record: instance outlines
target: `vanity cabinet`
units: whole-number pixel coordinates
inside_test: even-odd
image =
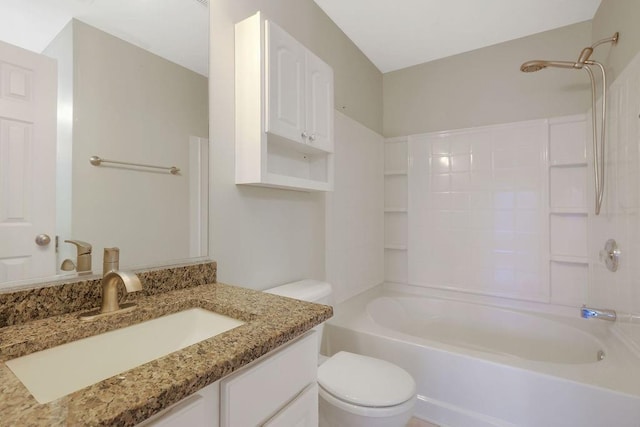
[[[316,387],[318,344],[316,334],[313,330],[294,343],[262,358],[220,381],[220,427],[254,426],[258,425],[316,427],[318,423],[318,396]],[[290,424],[291,419],[297,421]]]
[[[333,185],[333,125],[334,116],[333,69],[281,28],[259,12],[235,25],[235,30],[236,166],[236,183],[257,185],[308,191],[330,191]]]
[[[316,380],[317,368],[318,342],[315,331],[310,331],[305,335],[258,359],[234,373],[206,387],[140,424],[139,427],[230,427],[262,425],[272,427],[318,427],[318,393]]]

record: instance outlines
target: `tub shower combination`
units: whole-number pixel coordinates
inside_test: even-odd
[[[335,316],[326,326],[325,349],[328,354],[343,350],[385,359],[407,370],[416,380],[419,401],[415,416],[446,426],[458,427],[511,426],[594,426],[637,427],[640,423],[640,372],[637,368],[637,359],[611,332],[611,322],[590,321],[549,314],[543,314],[426,296],[424,290],[415,290],[418,294],[393,290],[394,285],[385,285],[373,289],[337,307]]]

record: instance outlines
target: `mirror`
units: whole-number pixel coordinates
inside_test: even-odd
[[[122,267],[154,266],[207,255],[208,109],[208,33],[209,17],[207,0],[4,0],[0,12],[0,41],[54,59],[57,70],[57,121],[51,141],[56,140],[55,169],[55,206],[37,211],[55,213],[55,230],[36,230],[27,237],[28,245],[15,239],[9,247],[33,246],[37,256],[26,259],[21,252],[12,257],[0,245],[0,288],[13,287],[17,280],[43,281],[77,273],[60,269],[65,258],[76,264],[76,246],[63,240],[79,240],[92,244],[92,270],[96,275],[102,273],[102,251],[104,247],[120,247]],[[24,192],[30,197],[39,190],[44,171]],[[52,241],[40,247],[35,246],[33,236],[45,232]],[[10,167],[0,159],[0,183]],[[12,60],[0,57],[0,67],[4,64],[20,70]],[[90,163],[91,156],[98,156],[104,160],[98,167]],[[27,278],[23,276],[31,267],[40,272]],[[0,147],[12,143],[0,133]],[[10,206],[6,190],[0,202]],[[22,88],[21,84],[3,82],[4,86]],[[17,162],[8,160],[16,177]],[[3,217],[0,213],[0,241],[2,236]],[[8,119],[0,107],[0,121]],[[179,173],[171,174],[170,167],[178,167]],[[64,268],[74,267],[68,261]]]

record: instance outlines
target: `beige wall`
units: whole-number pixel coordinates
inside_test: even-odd
[[[234,24],[260,10],[334,68],[336,108],[355,120],[380,133],[382,118],[382,75],[329,19],[312,0],[219,0],[210,3],[211,22],[210,91],[211,157],[212,171],[210,185],[211,202],[210,211],[211,225],[210,240],[211,256],[219,262],[218,276],[220,280],[253,288],[260,289],[293,280],[307,278],[323,279],[325,275],[325,195],[321,193],[308,193],[248,186],[236,186],[234,175]]]
[[[614,80],[637,54],[640,50],[640,25],[637,20],[640,16],[640,0],[603,0],[593,20],[592,42],[610,37],[616,32],[620,32],[620,39],[615,47],[608,44],[598,47],[593,57],[606,65],[610,83]]]
[[[519,72],[520,64],[531,59],[576,60],[581,49],[591,43],[591,22],[584,22],[419,65],[383,75],[384,111],[383,132],[386,137],[414,134],[440,130],[445,130],[581,113],[589,107],[589,90],[588,79],[584,72],[558,69],[547,69],[534,74]]]
[[[73,199],[71,235],[61,237],[88,241],[94,245],[94,271],[101,271],[102,247],[117,246],[121,249],[121,266],[142,265],[189,257],[189,136],[208,136],[207,78],[75,20],[73,30],[74,58],[73,137]],[[181,168],[181,174],[176,176],[170,174],[110,167],[96,168],[88,163],[92,154],[109,159],[168,166],[173,165]]]

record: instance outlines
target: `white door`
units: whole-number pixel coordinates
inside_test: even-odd
[[[265,131],[295,141],[306,143],[305,128],[305,48],[295,39],[279,27],[268,20],[266,26],[266,49],[267,53],[266,62],[267,75],[265,80],[267,84],[266,89],[267,106]]]
[[[5,43],[0,42],[0,282],[28,279],[52,275],[56,273],[55,256],[55,177],[57,98],[57,74],[55,60]],[[35,240],[41,234],[40,245]],[[45,235],[51,239],[47,244]]]
[[[333,152],[334,104],[333,79],[333,71],[331,67],[316,56],[310,52],[307,52],[306,59],[306,126],[309,144],[325,151]]]

